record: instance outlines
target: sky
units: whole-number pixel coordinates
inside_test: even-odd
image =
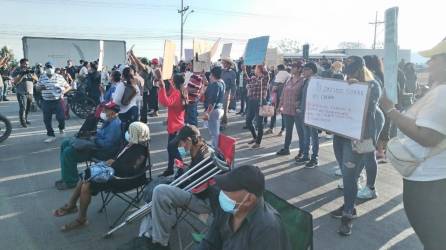
[[[274,47],[281,39],[293,39],[302,44],[309,43],[315,52],[327,49],[336,49],[341,42],[360,42],[371,48],[373,40],[374,26],[368,23],[374,21],[376,11],[381,22],[384,18],[384,12],[387,8],[399,6],[399,43],[401,49],[410,49],[414,52],[430,48],[446,37],[446,31],[437,26],[443,27],[446,22],[443,1],[426,0],[422,1],[396,0],[344,0],[330,1],[314,0],[308,1],[286,0],[184,0],[184,6],[190,6],[190,10],[195,10],[187,17],[184,29],[184,48],[192,48],[192,40],[196,38],[214,41],[222,37],[222,43],[234,43],[231,56],[236,58],[242,55],[248,38],[266,35],[270,36],[270,47]],[[180,45],[180,15],[177,11],[181,8],[181,0],[13,0],[0,0],[0,7],[3,11],[0,21],[0,46],[6,45],[11,48],[18,57],[23,56],[21,36],[34,36],[80,38],[126,40],[128,49],[133,44],[136,55],[150,58],[162,56],[164,39],[172,40],[176,43],[178,56]],[[379,25],[378,30],[377,42],[384,42],[384,25]]]

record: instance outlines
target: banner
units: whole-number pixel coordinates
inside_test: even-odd
[[[397,79],[398,73],[398,7],[394,7],[386,10],[385,15],[385,32],[384,55],[384,77],[385,85],[384,85],[387,96],[395,103],[399,102],[398,101]]]
[[[368,83],[360,83],[350,84],[344,81],[322,78],[313,77],[308,84],[305,106],[305,113],[304,120],[305,124],[319,129],[328,131],[346,138],[357,140],[361,140],[364,133],[366,114],[368,108],[369,88]]]
[[[244,64],[247,65],[253,65],[264,64],[268,45],[269,41],[269,36],[264,36],[260,37],[249,39],[245,49],[244,58]]]
[[[172,41],[166,40],[165,43],[164,48],[162,72],[162,80],[167,80],[172,78],[174,62],[175,60],[175,53],[176,47],[174,43]]]
[[[193,60],[193,49],[184,49],[185,59],[186,62],[189,62]]]
[[[220,56],[221,59],[228,59],[232,58],[230,56],[232,47],[232,43],[227,43],[229,44],[223,44],[222,51],[221,55]]]

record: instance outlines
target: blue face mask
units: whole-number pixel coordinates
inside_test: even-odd
[[[128,143],[129,141],[130,137],[129,134],[128,130],[125,134],[125,139]]]
[[[181,158],[185,158],[187,156],[187,152],[185,148],[183,147],[178,147],[179,155],[180,153]]]
[[[220,206],[222,209],[224,211],[231,214],[235,214],[236,213],[238,209],[236,209],[236,201],[235,201],[231,199],[222,191],[220,191],[219,198],[219,202]]]

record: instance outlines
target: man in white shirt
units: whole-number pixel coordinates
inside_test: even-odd
[[[41,90],[42,98],[43,98],[42,105],[43,116],[48,138],[44,141],[48,143],[55,141],[55,136],[54,131],[52,127],[52,116],[54,113],[59,124],[59,132],[63,136],[65,127],[65,118],[64,109],[61,101],[64,94],[71,89],[70,85],[66,81],[63,76],[55,73],[55,69],[52,64],[49,62],[45,64],[45,73],[40,78],[36,87]]]

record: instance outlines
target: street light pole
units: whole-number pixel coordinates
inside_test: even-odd
[[[184,18],[184,14],[189,8],[189,6],[184,7],[184,5],[183,0],[181,0],[181,10],[177,10],[179,11],[177,12],[181,14],[181,29],[180,34],[181,32],[180,45],[180,60],[182,59],[183,53],[183,27],[185,22]]]

